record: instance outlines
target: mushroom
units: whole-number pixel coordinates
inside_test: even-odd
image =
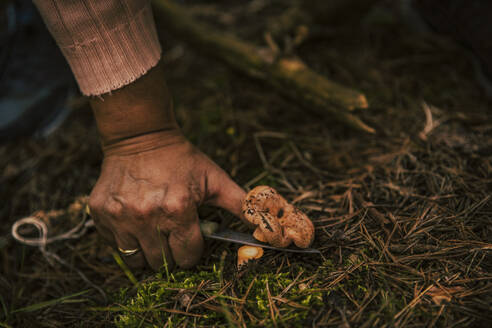
[[[263,248],[254,246],[246,245],[241,247],[238,250],[238,257],[237,266],[239,270],[243,265],[244,265],[250,260],[260,259],[263,255]]]
[[[253,237],[260,241],[268,243],[276,247],[288,247],[292,241],[297,246],[301,248],[308,248],[314,240],[314,227],[311,221],[306,215],[289,203],[274,189],[268,186],[258,186],[249,192],[244,200],[242,208],[245,218],[250,222],[256,226]]]

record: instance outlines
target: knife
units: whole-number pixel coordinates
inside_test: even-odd
[[[238,232],[232,230],[226,229],[219,231],[215,231],[218,227],[218,223],[216,226],[204,228],[203,224],[201,223],[202,233],[206,238],[235,243],[259,247],[281,251],[297,253],[310,254],[322,254],[319,250],[311,248],[304,249],[295,247],[281,248],[275,247],[265,243],[257,240],[250,234]],[[205,225],[209,224],[212,225],[210,221],[205,223]]]

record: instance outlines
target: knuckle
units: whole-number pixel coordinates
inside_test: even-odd
[[[104,198],[99,195],[100,194],[95,193],[91,193],[88,204],[91,210],[91,212],[96,212],[101,211],[104,205]]]
[[[95,187],[90,195],[88,204],[90,209],[92,213],[96,215],[109,216],[116,217],[121,215],[123,211],[123,206],[121,201],[120,201],[114,196],[104,192],[97,191]]]
[[[123,205],[118,201],[112,197],[110,197],[105,203],[103,209],[104,212],[109,215],[113,217],[118,217],[122,216],[123,212]]]
[[[163,207],[162,206],[163,211],[172,216],[181,216],[185,214],[188,209],[191,205],[190,194],[186,194],[182,193],[184,194],[179,194],[169,195],[165,201]]]
[[[146,204],[138,204],[138,203],[131,206],[130,213],[131,211],[133,217],[138,220],[144,220],[152,216],[154,211],[154,207],[152,205]]]

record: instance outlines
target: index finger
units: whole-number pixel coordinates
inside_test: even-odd
[[[230,177],[226,172],[219,168],[219,169],[210,175],[209,180],[209,190],[208,190],[210,198],[208,202],[210,204],[225,209],[240,219],[250,227],[250,222],[246,220],[242,211],[242,205],[247,193],[237,184]]]

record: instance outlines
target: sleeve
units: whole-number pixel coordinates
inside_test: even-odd
[[[156,30],[150,2],[142,0],[34,0],[47,26],[60,48],[68,62],[83,94],[89,96],[100,95],[122,87],[134,81],[157,64],[161,56],[161,49]]]

